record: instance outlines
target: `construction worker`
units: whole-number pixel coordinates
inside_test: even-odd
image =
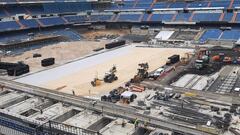
[[[72,93],[75,97],[75,92],[76,91],[72,90]]]

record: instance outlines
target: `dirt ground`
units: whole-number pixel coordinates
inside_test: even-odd
[[[41,60],[45,58],[54,57],[55,59],[56,64],[62,64],[75,59],[86,55],[91,53],[94,49],[102,47],[104,47],[105,44],[109,42],[107,41],[102,41],[98,42],[92,41],[78,41],[74,42],[63,42],[52,45],[47,46],[37,49],[25,52],[22,54],[21,55],[4,57],[3,56],[2,61],[11,62],[15,62],[22,61],[30,66],[30,71],[33,72],[43,69],[45,68],[41,67]],[[42,55],[42,57],[37,58],[33,58],[33,54],[36,53],[38,53]]]
[[[97,65],[91,67],[84,70],[79,71],[51,81],[46,84],[42,85],[42,87],[53,89],[63,88],[58,90],[60,91],[70,93],[74,90],[76,95],[100,95],[120,86],[131,79],[137,72],[138,64],[144,62],[148,62],[150,67],[148,71],[152,71],[156,69],[165,64],[168,57],[174,54],[179,54],[183,56],[186,52],[190,52],[193,51],[188,49],[158,48],[142,48],[133,47],[126,55],[113,57],[109,60]],[[102,79],[104,75],[104,73],[108,71],[113,65],[117,65],[117,71],[116,75],[118,76],[118,80],[110,84],[102,83],[102,85],[97,87],[92,87],[90,83],[96,75],[96,71],[99,78]]]
[[[121,36],[126,35],[130,33],[130,30],[90,30],[92,31],[88,31],[84,33],[82,33],[82,35],[83,37],[89,40],[94,40],[96,36],[100,36],[111,35],[117,35]]]

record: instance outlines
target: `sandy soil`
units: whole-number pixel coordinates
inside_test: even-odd
[[[130,30],[91,30],[93,31],[89,31],[82,34],[83,37],[89,40],[95,40],[93,39],[97,36],[112,35],[117,35],[122,36],[130,33]]]
[[[25,52],[23,54],[15,56],[10,56],[2,58],[2,61],[11,62],[15,62],[22,61],[25,63],[30,65],[30,68],[31,72],[36,71],[43,69],[43,67],[41,67],[41,60],[45,58],[54,57],[55,59],[56,64],[62,64],[77,58],[84,56],[93,52],[92,50],[96,49],[97,48],[104,47],[105,44],[109,42],[107,41],[96,42],[94,41],[78,41],[74,42],[64,42],[52,45],[47,46],[37,49]],[[35,58],[32,57],[34,53],[38,53],[43,55],[41,56],[43,57]]]
[[[156,69],[165,64],[168,57],[174,54],[178,54],[183,55],[187,52],[192,51],[188,49],[183,49],[161,48],[138,48],[134,47],[124,56],[118,57],[114,57],[109,60],[105,62],[77,72],[67,75],[56,80],[51,81],[42,86],[51,89],[56,89],[62,87],[59,91],[70,93],[74,90],[76,95],[89,95],[98,95],[109,91],[121,85],[131,79],[137,72],[138,64],[142,62],[148,62],[150,67],[149,71],[152,71]],[[117,65],[117,72],[118,80],[110,84],[103,83],[101,86],[96,87],[92,87],[90,83],[97,74],[100,79],[103,78],[105,72],[107,72],[113,65]]]

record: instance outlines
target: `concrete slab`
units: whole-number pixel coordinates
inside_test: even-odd
[[[82,112],[81,112],[78,114],[63,122],[63,123],[74,126],[82,128],[87,128],[102,118],[102,117],[103,116],[94,114],[91,112],[84,111]]]
[[[39,104],[40,100],[39,102],[39,98],[31,98],[26,100],[11,106],[5,109],[8,110],[10,112],[14,113],[19,114],[30,109],[35,107],[35,106]]]
[[[122,125],[122,119],[118,119],[114,121],[109,124],[100,131],[101,134],[104,135],[130,135],[134,133],[135,132],[135,128],[133,124],[127,123],[123,128]]]

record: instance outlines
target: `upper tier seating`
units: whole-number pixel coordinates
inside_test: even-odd
[[[127,21],[138,22],[140,18],[141,14],[120,14],[118,20],[116,21],[123,22],[125,21],[126,23]]]
[[[223,21],[231,22],[233,15],[233,13],[225,13],[224,16]]]
[[[67,20],[69,21],[67,22],[78,23],[89,21],[89,19],[85,16],[81,15],[83,16],[67,16],[63,17]]]
[[[150,21],[160,21],[158,22],[163,21],[171,21],[174,15],[175,14],[166,13],[168,14],[153,14],[150,19]]]
[[[51,18],[42,18],[38,20],[45,26],[47,26],[60,25],[65,24],[64,20],[59,17],[55,17]]]
[[[195,13],[192,19],[192,21],[196,22],[205,21],[219,21],[219,19],[221,15],[221,13]]]
[[[91,15],[90,17],[90,21],[97,22],[106,22],[111,20],[112,15]]]
[[[18,25],[16,21],[9,21],[5,22],[0,22],[0,30],[1,32],[4,31],[16,30],[20,29],[20,25]]]
[[[191,13],[178,13],[175,19],[175,21],[182,21],[186,22],[189,21],[190,16],[191,18]]]
[[[26,20],[20,20],[18,21],[26,27],[29,28],[36,28],[40,26],[36,20],[34,19],[30,19]]]

